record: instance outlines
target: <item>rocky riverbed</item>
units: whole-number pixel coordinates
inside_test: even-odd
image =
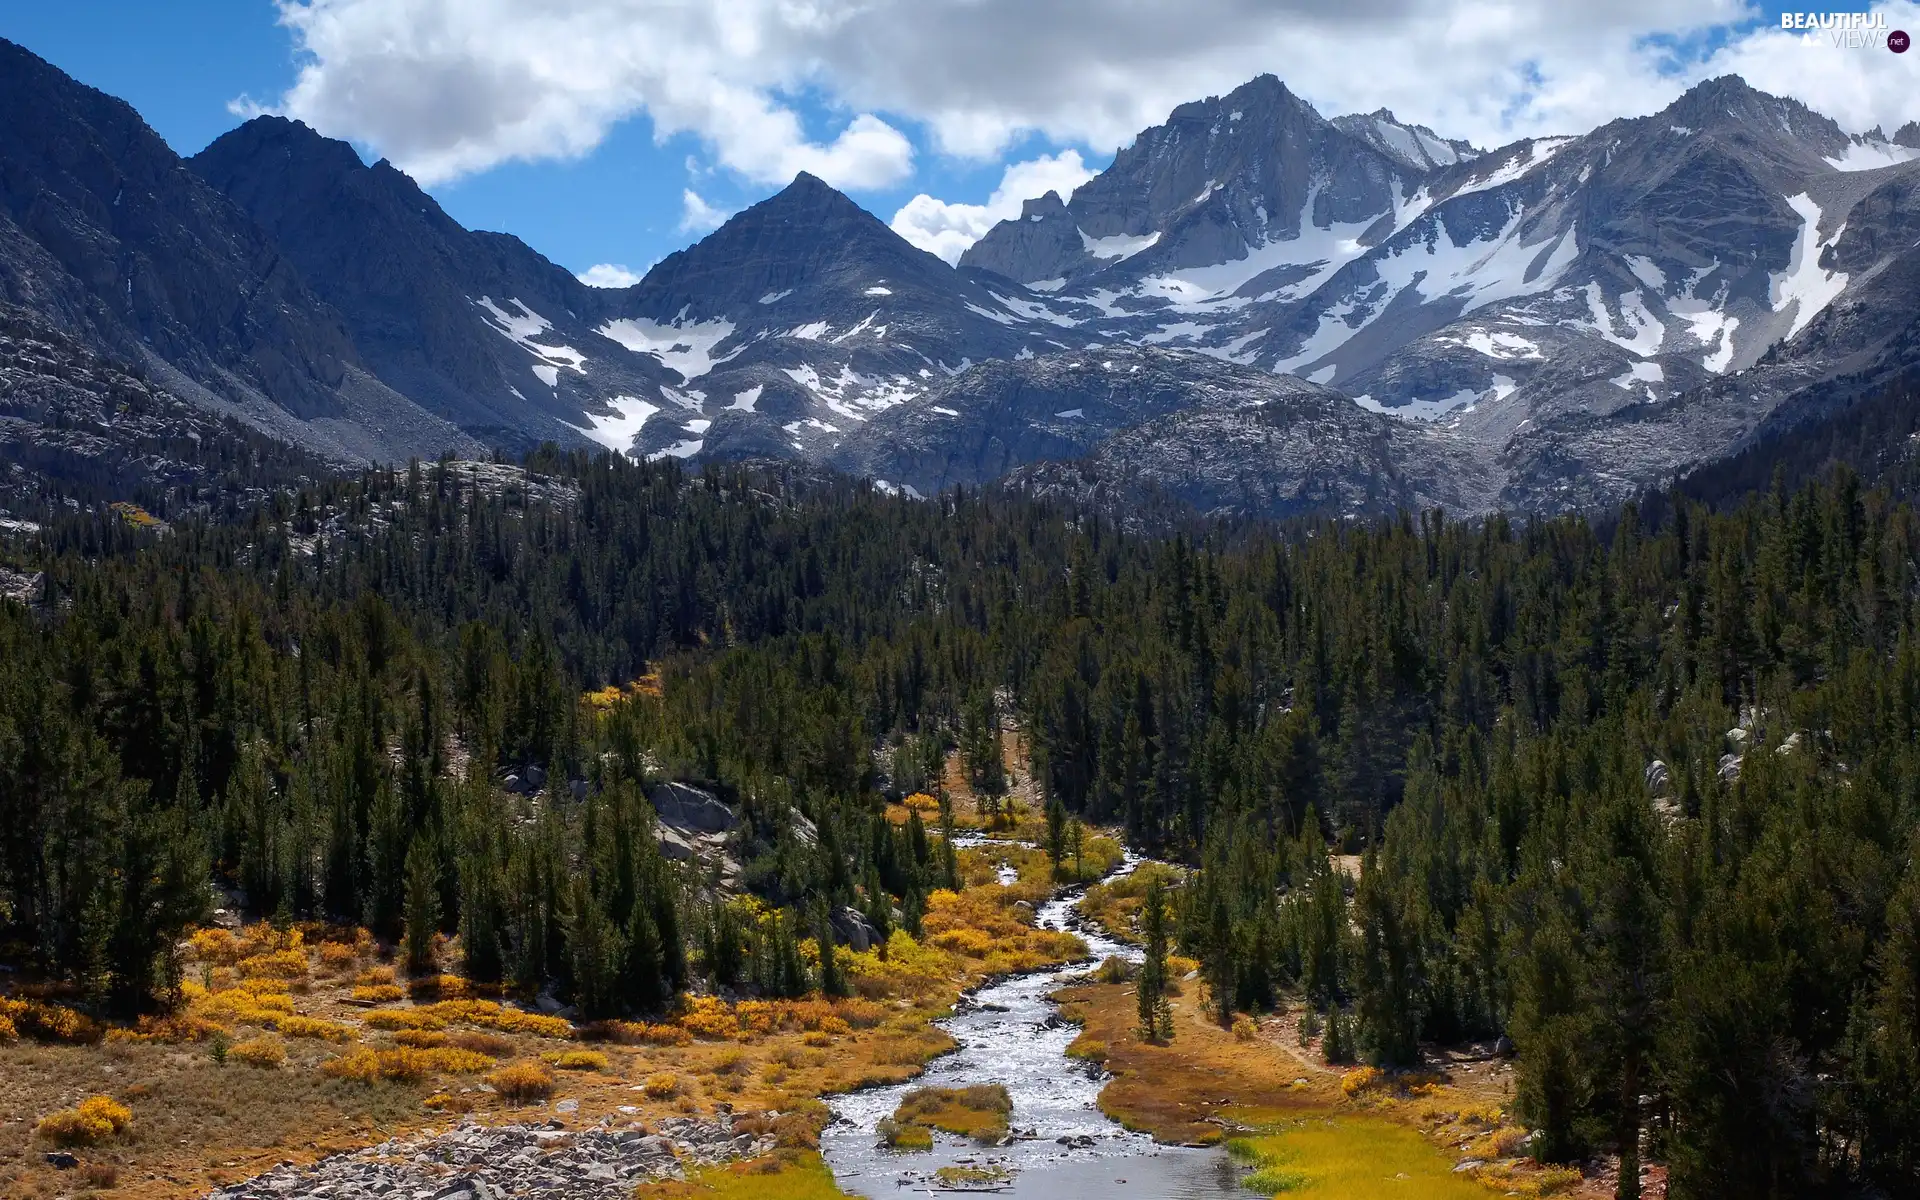
[[[716,1119],[668,1118],[651,1128],[635,1122],[621,1129],[608,1120],[590,1129],[569,1129],[559,1121],[486,1127],[470,1120],[443,1132],[430,1131],[337,1155],[306,1166],[290,1164],[211,1194],[210,1200],[562,1200],[627,1200],[638,1183],[684,1179],[687,1169],[771,1153],[775,1137],[735,1132],[734,1119],[724,1114]]]

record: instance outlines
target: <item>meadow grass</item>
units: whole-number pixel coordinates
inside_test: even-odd
[[[1242,1181],[1250,1191],[1269,1196],[1300,1194],[1322,1200],[1368,1200],[1417,1196],[1424,1200],[1488,1200],[1488,1188],[1463,1174],[1453,1173],[1453,1161],[1411,1128],[1380,1118],[1345,1115],[1299,1119],[1278,1130],[1232,1142],[1228,1148],[1238,1161],[1257,1168]]]

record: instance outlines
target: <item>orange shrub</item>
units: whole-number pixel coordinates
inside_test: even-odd
[[[643,1044],[667,1046],[685,1046],[692,1042],[692,1034],[679,1024],[657,1024],[621,1021],[605,1021],[591,1028],[593,1034],[619,1044]]]
[[[352,991],[352,998],[357,1001],[380,1003],[390,1003],[403,999],[407,993],[397,985],[384,985],[356,986]]]
[[[231,965],[239,961],[241,954],[241,944],[229,930],[215,927],[196,931],[189,939],[190,950],[194,958],[202,962],[220,965]]]
[[[117,1028],[107,1031],[106,1040],[113,1043],[158,1043],[177,1044],[201,1041],[226,1031],[225,1027],[215,1022],[189,1014],[175,1014],[162,1017],[149,1015],[140,1017],[134,1029]]]
[[[487,1075],[486,1081],[502,1099],[510,1103],[520,1104],[549,1098],[554,1090],[555,1080],[552,1069],[548,1064],[538,1061],[512,1063]]]
[[[23,1035],[42,1041],[75,1044],[92,1044],[101,1040],[105,1031],[96,1021],[70,1008],[38,999],[0,999],[0,1019],[4,1019],[13,1030],[13,1036]],[[5,1030],[0,1030],[0,1040],[6,1040]]]
[[[368,969],[360,973],[356,978],[356,984],[365,987],[392,985],[397,981],[393,967],[382,966]]]
[[[353,945],[341,942],[328,941],[320,944],[318,948],[318,957],[323,968],[333,973],[343,973],[353,967],[357,961],[358,955]]]
[[[395,1032],[394,1041],[400,1045],[424,1049],[429,1049],[447,1045],[449,1041],[448,1035],[443,1032],[407,1029]]]

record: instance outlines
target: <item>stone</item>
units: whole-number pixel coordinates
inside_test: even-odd
[[[537,790],[545,786],[547,778],[547,771],[542,767],[537,765],[526,768],[525,779],[530,790]]]
[[[78,1167],[80,1161],[71,1153],[57,1151],[44,1154],[44,1161],[58,1170],[70,1170]]]
[[[1669,767],[1661,760],[1656,759],[1649,762],[1644,772],[1645,784],[1650,796],[1658,798],[1667,795],[1670,787]]]
[[[667,782],[650,789],[648,795],[662,824],[698,833],[724,833],[733,829],[737,823],[736,815],[712,793],[679,782]]]
[[[832,913],[830,920],[836,940],[856,952],[866,952],[878,941],[878,931],[861,912],[849,906],[841,906]]]

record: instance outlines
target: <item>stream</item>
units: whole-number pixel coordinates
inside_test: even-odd
[[[960,1043],[956,1049],[932,1061],[920,1077],[902,1084],[868,1089],[827,1098],[835,1118],[821,1134],[821,1150],[841,1189],[874,1200],[945,1191],[933,1177],[937,1168],[954,1165],[1005,1169],[1012,1177],[1003,1184],[987,1190],[1023,1200],[1111,1200],[1127,1196],[1155,1200],[1247,1200],[1236,1169],[1222,1150],[1157,1146],[1149,1136],[1128,1132],[1099,1111],[1095,1101],[1108,1076],[1099,1067],[1067,1057],[1066,1049],[1079,1032],[1047,997],[1074,976],[1112,955],[1139,962],[1140,950],[1110,938],[1078,916],[1079,889],[1050,900],[1035,913],[1038,926],[1076,932],[1087,944],[1090,959],[1069,966],[1000,980],[963,997],[952,1016],[937,1023]],[[879,1145],[875,1126],[896,1109],[905,1093],[920,1086],[959,1087],[992,1083],[1004,1085],[1012,1098],[1015,1141],[992,1149],[937,1131],[931,1152],[899,1153]],[[1110,879],[1133,870],[1141,862],[1132,853]],[[1002,883],[1013,872],[1003,866]]]

